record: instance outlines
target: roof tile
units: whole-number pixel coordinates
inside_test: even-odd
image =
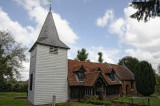
[[[72,60],[68,59],[68,77],[69,85],[72,86],[93,86],[94,84],[97,79],[97,78],[100,74],[101,72],[101,74],[105,80],[106,80],[107,84],[111,85],[115,85],[120,84],[120,83],[116,77],[115,80],[116,81],[112,81],[105,75],[111,73],[113,69],[123,80],[134,80],[134,75],[129,72],[129,70],[128,70],[123,66],[111,64],[108,64],[113,68],[108,68],[106,64],[107,63],[101,63],[87,62],[75,60]],[[77,81],[76,76],[75,78],[74,72],[79,69],[82,66],[82,64],[85,69],[85,80],[82,82]],[[98,69],[99,67],[101,70],[102,71],[97,71]],[[127,76],[126,74],[127,72]]]

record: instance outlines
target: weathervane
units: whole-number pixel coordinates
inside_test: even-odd
[[[49,9],[51,12],[51,7],[52,1],[51,0],[48,2],[50,5],[50,9]]]

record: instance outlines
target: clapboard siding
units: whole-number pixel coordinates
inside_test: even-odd
[[[36,78],[35,101],[35,105],[44,104],[48,104],[52,102],[52,96],[55,95],[56,95],[56,103],[65,102],[68,100],[68,81],[67,83],[68,67],[67,50],[68,49],[58,48],[58,54],[55,54],[49,53],[49,46],[42,45],[38,44],[37,47],[37,59]]]
[[[33,72],[33,77],[32,86],[32,90],[29,89],[30,87],[30,81],[29,79],[28,87],[28,99],[33,105],[34,103],[34,99],[35,93],[34,95],[35,91],[34,93],[35,89],[35,78],[36,72],[35,74],[36,70],[36,59],[37,53],[36,55],[37,51],[37,48],[36,47],[31,51],[30,58],[30,67],[29,78],[30,76]]]

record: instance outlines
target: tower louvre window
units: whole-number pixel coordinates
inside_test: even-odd
[[[49,52],[54,54],[58,54],[58,47],[56,47],[50,46],[50,51]]]

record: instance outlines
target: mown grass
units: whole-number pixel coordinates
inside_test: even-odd
[[[0,92],[0,106],[28,106],[26,102],[26,99],[14,99],[14,97],[26,96],[26,93],[22,92],[23,93],[15,92]],[[95,105],[82,103],[59,103],[61,104],[56,104],[56,106],[95,106]],[[105,106],[103,105],[96,105],[97,106]],[[51,104],[47,106],[53,106]]]
[[[26,96],[26,93],[9,92],[8,92],[0,92],[0,106],[27,106],[26,101],[25,103],[26,99],[14,99],[14,97],[22,96]],[[153,106],[160,106],[160,99],[157,97],[160,96],[158,93],[155,93],[149,97],[150,99],[150,105]],[[96,106],[92,104],[78,103],[59,103],[61,104],[56,104],[56,106]],[[121,97],[114,101],[119,101],[124,102],[131,103],[130,97],[129,96],[127,97]],[[142,104],[147,105],[148,103],[147,99],[145,100],[134,100],[134,103],[138,104]],[[103,105],[95,105],[98,106],[105,106]],[[138,95],[138,96],[142,96],[143,97],[142,95]],[[50,105],[52,104],[48,105],[48,106],[52,106]]]
[[[96,105],[83,103],[59,103],[61,104],[56,104],[56,106],[106,106],[104,105]],[[50,104],[50,106],[51,106],[51,105]]]
[[[26,102],[24,101],[27,99],[14,99],[14,97],[21,96],[26,96],[26,93],[22,93],[12,92],[0,92],[0,106],[27,106]]]
[[[149,100],[151,101],[149,101],[151,106],[160,106],[160,99],[157,97],[160,96],[160,95],[159,95],[156,93],[152,94],[154,95],[149,96]],[[132,103],[132,102],[130,98],[132,96],[129,96],[125,97],[121,97],[114,101],[126,102],[128,103]],[[135,99],[134,98],[133,103],[138,104],[148,105],[148,99],[141,100]],[[141,95],[140,95],[136,95],[136,97],[145,97]]]

